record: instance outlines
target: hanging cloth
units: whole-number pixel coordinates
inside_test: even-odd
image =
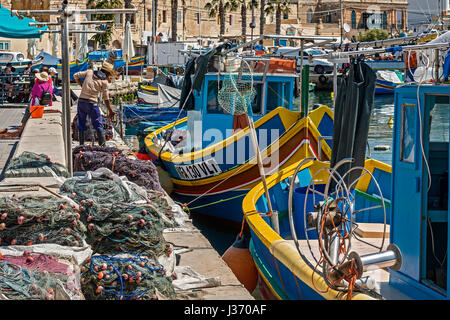
[[[360,166],[364,166],[366,148],[368,136],[370,118],[373,107],[373,103],[376,79],[376,73],[365,63],[358,59],[355,63],[351,63],[350,67],[347,73],[343,75],[338,84],[334,114],[333,142],[332,146],[331,167],[344,158],[352,158],[355,160],[351,163],[342,165],[337,171],[342,175],[353,167]],[[347,185],[351,184],[361,174],[361,170],[355,170],[350,174],[346,180]]]

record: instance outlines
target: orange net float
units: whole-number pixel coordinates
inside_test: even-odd
[[[254,262],[248,246],[248,242],[243,234],[239,234],[233,244],[228,248],[222,256],[222,258],[224,261],[230,268],[237,278],[251,294],[254,291],[257,285],[258,279],[258,272]]]

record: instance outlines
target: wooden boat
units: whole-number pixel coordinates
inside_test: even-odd
[[[75,73],[82,72],[88,70],[88,58],[84,59],[86,60],[80,61],[73,61],[69,64],[70,72],[70,80],[73,81],[74,79],[74,77],[73,77]],[[58,64],[57,68],[58,72],[61,72],[62,68],[62,64]]]
[[[319,188],[330,181],[330,163],[313,159],[302,160],[268,178],[267,182],[273,210],[278,212],[278,225],[267,216],[267,201],[262,182],[255,186],[243,200],[243,209],[251,231],[250,249],[259,273],[265,299],[405,299],[434,300],[448,299],[448,257],[447,253],[449,238],[448,225],[449,125],[432,125],[437,113],[448,114],[450,107],[450,86],[423,85],[398,86],[395,92],[395,105],[392,167],[375,160],[368,159],[354,190],[341,198],[345,200],[333,208],[330,204],[337,199],[336,195]],[[324,271],[325,260],[318,247],[330,253],[332,246],[331,242],[325,243],[323,233],[318,233],[330,220],[318,219],[331,212],[338,213],[348,198],[353,206],[343,220],[352,224],[350,233],[340,230],[342,237],[352,235],[352,246],[339,251],[339,255],[347,254],[346,258]],[[335,214],[333,218],[334,228],[342,222]]]
[[[174,186],[174,197],[184,203],[192,203],[191,210],[235,222],[242,222],[242,212],[241,208],[242,198],[260,179],[253,149],[250,140],[248,127],[233,133],[234,117],[219,110],[216,103],[218,73],[206,73],[200,94],[195,97],[195,109],[187,112],[187,117],[153,132],[144,140],[149,153],[160,159],[172,179]],[[291,74],[261,73],[254,75],[256,81],[260,81],[264,78],[270,85],[266,88],[261,84],[255,101],[260,101],[254,108],[254,116],[257,135],[260,135],[260,145],[265,161],[271,164],[265,168],[267,175],[288,166],[297,160],[319,152],[329,155],[330,149],[326,142],[321,141],[321,151],[319,151],[320,135],[332,135],[332,111],[326,107],[321,107],[315,110],[307,117],[303,119],[300,112],[291,111],[293,106],[293,91],[295,75],[293,69]],[[183,138],[184,147],[176,149],[181,134],[170,137],[176,146],[164,141],[163,137],[171,130],[176,133],[189,134],[195,139],[194,129],[199,130],[201,135],[207,139],[193,140]],[[217,134],[212,144],[209,133]],[[284,107],[272,108],[279,105],[284,105]],[[268,134],[271,129],[272,134]]]
[[[16,73],[22,73],[27,69],[28,65],[28,63],[32,62],[32,70],[36,69],[40,69],[42,65],[42,59],[31,60],[29,59],[25,59],[24,55],[20,52],[2,51],[0,51],[0,67],[6,67],[7,63],[11,63],[14,68]]]
[[[393,70],[380,70],[376,72],[377,74],[377,78],[375,92],[376,95],[389,94],[394,94],[394,91],[397,86],[404,83],[403,80],[403,75],[399,71]]]

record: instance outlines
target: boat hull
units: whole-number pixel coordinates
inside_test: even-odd
[[[392,82],[378,79],[377,79],[376,83],[375,92],[376,95],[390,94],[394,94],[395,88],[399,85]]]

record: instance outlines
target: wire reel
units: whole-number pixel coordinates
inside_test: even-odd
[[[376,178],[364,167],[353,167],[342,175],[337,172],[338,168],[344,164],[352,162],[354,159],[343,159],[332,168],[324,167],[316,171],[309,183],[306,191],[303,210],[304,226],[304,232],[309,250],[317,266],[322,265],[322,270],[321,274],[328,286],[336,290],[352,292],[353,288],[363,288],[361,279],[364,271],[388,267],[395,270],[399,270],[402,262],[401,251],[392,243],[383,251],[386,235],[386,210],[383,195]],[[381,208],[384,215],[384,226],[382,239],[380,247],[369,243],[358,237],[355,231],[358,226],[355,220],[356,214]],[[358,181],[368,174],[377,188],[377,196],[382,204],[355,210],[355,197],[353,191]],[[296,170],[290,185],[288,210],[291,227],[291,232],[299,254],[306,260],[305,256],[301,251],[295,231],[292,214],[292,199],[295,177],[305,162],[301,162]],[[374,247],[377,252],[362,256],[351,250],[354,239],[363,242]],[[361,170],[359,177],[349,184],[345,182],[349,175],[356,170]],[[329,174],[322,192],[324,181],[316,178],[325,171]],[[307,205],[311,198],[314,209],[312,212],[307,212]],[[311,239],[311,232],[318,239]],[[315,247],[313,241],[318,241]],[[330,187],[333,181],[335,186]],[[315,255],[319,253],[319,258]]]

